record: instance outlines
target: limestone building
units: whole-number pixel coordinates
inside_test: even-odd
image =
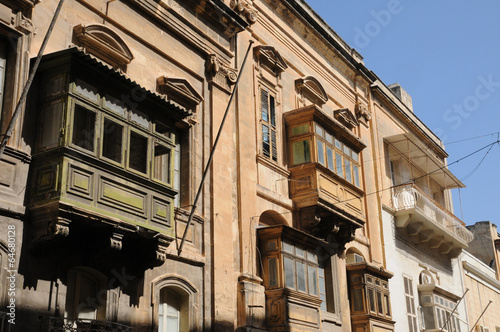
[[[2,281],[10,273],[8,227],[15,226],[16,327],[20,331],[389,331],[417,331],[416,312],[404,312],[407,295],[414,301],[436,294],[451,304],[461,295],[455,284],[454,259],[473,237],[451,213],[450,188],[463,185],[445,168],[447,156],[439,140],[363,62],[361,55],[338,36],[303,0],[190,0],[186,1],[166,0],[67,0],[50,38],[28,98],[1,160],[0,188]],[[55,0],[36,2],[3,0],[1,7],[4,76],[1,127],[4,134],[21,91],[57,4]],[[425,312],[426,330],[434,330],[441,313],[435,306]],[[11,297],[4,283],[0,285],[0,302],[7,304]],[[219,138],[218,129],[224,117],[225,125]],[[210,159],[212,163],[205,178],[204,169]],[[404,284],[415,293],[404,293]],[[223,115],[230,101],[228,117]]]

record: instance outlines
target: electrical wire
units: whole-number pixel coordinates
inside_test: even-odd
[[[500,133],[500,132],[496,132],[492,133],[479,136],[472,137],[459,140],[450,142],[442,142],[446,145],[454,144],[457,143],[461,142],[468,141],[480,138],[487,137],[495,135],[499,135]]]
[[[476,167],[464,177],[461,181],[464,181],[471,177],[477,170],[481,165],[493,147],[495,145],[491,145],[489,149],[488,149],[486,153]]]

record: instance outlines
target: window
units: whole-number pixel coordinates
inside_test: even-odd
[[[299,247],[286,242],[282,242],[285,276],[285,287],[300,291],[311,295],[318,296],[318,260],[316,255],[311,251],[305,250]]]
[[[142,173],[147,173],[148,148],[148,138],[134,131],[130,131],[130,136],[129,159],[129,167],[134,170],[138,171]]]
[[[68,277],[68,288],[66,300],[66,305],[67,311],[64,316],[70,320],[80,319],[97,320],[106,320],[107,287],[106,278],[96,271],[89,268],[78,268],[69,272]]]
[[[349,286],[350,290],[350,294],[351,310],[354,315],[369,315],[377,317],[391,318],[391,304],[388,286],[388,280],[392,275],[388,273],[381,271],[374,274],[373,269],[369,263],[363,262],[347,264]]]
[[[439,290],[439,288],[435,286],[433,287],[427,284],[426,283],[422,289],[419,285],[420,304],[422,308],[422,316],[426,329],[435,329],[450,332],[461,332],[460,321],[456,310],[453,315],[451,315],[456,305],[459,298],[453,299],[453,300],[444,296],[439,293],[435,293],[434,290]]]
[[[405,300],[407,312],[407,316],[409,328],[409,332],[418,332],[417,319],[415,307],[415,301],[413,293],[413,284],[411,279],[403,275],[404,282],[404,286]]]
[[[0,40],[0,121],[1,119],[2,112],[3,106],[4,93],[5,79],[6,70],[7,56],[6,43],[2,40]]]
[[[180,329],[181,313],[181,301],[179,296],[174,292],[169,290],[165,290],[165,291],[161,293],[161,301],[159,307],[159,332],[177,332],[181,331]]]
[[[72,143],[75,145],[91,152],[93,152],[95,148],[95,136],[96,116],[95,112],[89,110],[79,105],[76,105],[74,111]]]
[[[273,161],[277,161],[277,132],[276,109],[276,103],[274,95],[271,94],[268,89],[260,88],[260,103],[261,123],[262,145],[262,154]]]
[[[122,160],[123,138],[123,126],[107,118],[104,119],[103,134],[103,150],[102,155],[107,158],[120,164]]]
[[[347,181],[359,187],[360,186],[359,173],[359,154],[347,145],[342,142],[326,131],[320,125],[315,123],[315,129],[316,145],[318,158],[318,162]]]
[[[194,324],[193,318],[195,309],[199,304],[196,290],[191,283],[177,276],[166,276],[155,281],[152,286],[153,296],[154,326],[152,330],[160,332],[190,331],[193,330]]]

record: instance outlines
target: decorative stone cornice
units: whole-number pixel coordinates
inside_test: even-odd
[[[334,117],[340,122],[349,128],[357,127],[358,126],[358,122],[356,118],[348,108],[342,108],[344,109],[339,109],[334,111]]]
[[[295,85],[300,95],[308,99],[315,104],[320,106],[324,104],[328,101],[328,97],[324,89],[317,79],[311,76],[308,76],[303,78],[295,80]]]
[[[86,51],[117,68],[124,69],[134,58],[130,50],[123,40],[118,34],[108,27],[100,24],[94,24],[86,26],[81,24],[74,27],[74,34],[80,46],[84,47]]]
[[[253,5],[253,1],[251,0],[231,0],[230,5],[230,7],[238,13],[242,17],[251,24],[255,23],[257,20],[257,11]]]
[[[238,72],[237,70],[223,64],[218,58],[216,54],[210,54],[207,58],[205,68],[206,66],[206,72],[207,78],[210,83],[217,83],[222,86],[228,89],[232,85],[236,83]]]
[[[276,74],[279,74],[287,69],[288,67],[286,63],[277,50],[271,46],[267,46],[262,45],[254,47],[253,51],[256,58],[260,65],[268,68]]]

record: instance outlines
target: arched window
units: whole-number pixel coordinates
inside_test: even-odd
[[[197,298],[195,295],[197,292],[193,285],[180,277],[181,276],[170,276],[163,277],[154,282],[152,291],[153,319],[154,325],[158,327],[158,332],[166,332],[189,331],[193,329],[195,324],[194,317],[196,314],[193,308],[197,307]]]

